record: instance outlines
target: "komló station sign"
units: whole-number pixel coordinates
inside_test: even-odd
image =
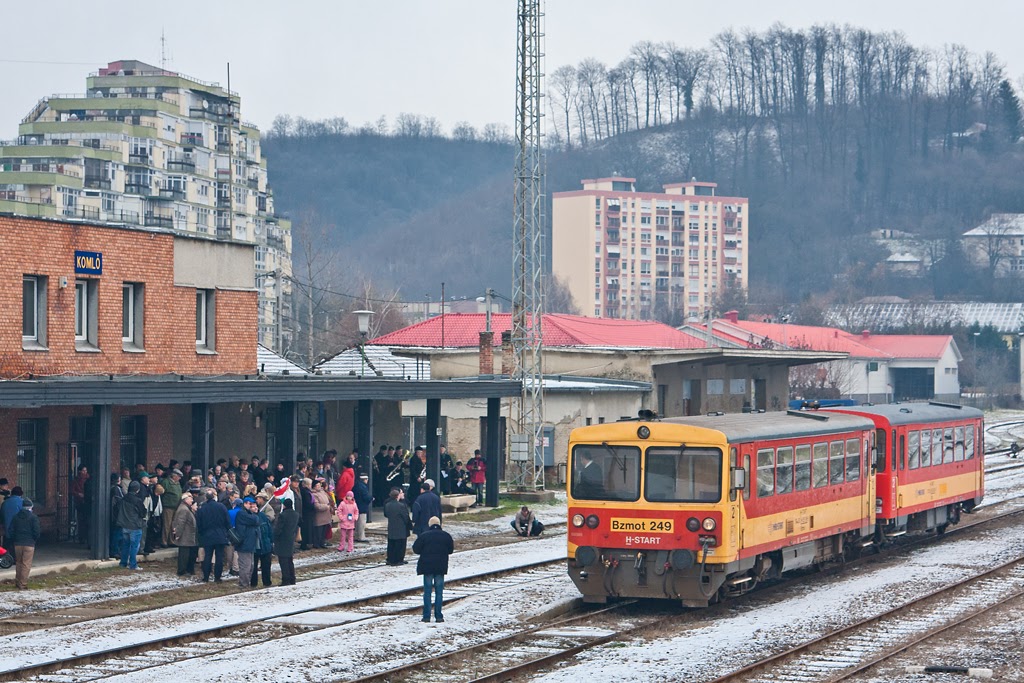
[[[79,251],[75,251],[74,256],[74,274],[98,275],[102,275],[102,252]]]

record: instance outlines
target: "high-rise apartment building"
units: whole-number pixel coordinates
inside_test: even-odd
[[[219,240],[254,243],[260,343],[279,351],[286,345],[284,323],[290,313],[291,227],[288,221],[276,217],[257,127],[240,119],[240,97],[226,88],[134,60],[114,61],[87,78],[85,94],[55,95],[41,99],[21,122],[17,140],[0,143],[0,212],[26,216],[41,216],[125,224],[156,230],[209,235]]]
[[[664,185],[664,193],[636,192],[634,178],[615,177],[583,180],[583,190],[553,193],[552,219],[552,273],[565,282],[581,313],[598,317],[674,321],[703,317],[717,295],[724,287],[737,286],[746,290],[748,273],[747,236],[749,225],[749,207],[747,198],[716,196],[717,183],[693,181]]]

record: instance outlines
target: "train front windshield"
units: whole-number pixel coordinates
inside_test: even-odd
[[[644,496],[648,502],[717,502],[721,499],[722,453],[719,448],[704,448],[671,446],[647,448],[645,459]],[[572,454],[572,476],[570,489],[572,497],[577,500],[624,501],[639,501],[641,491],[641,450],[633,446],[616,446],[604,444],[575,445]]]

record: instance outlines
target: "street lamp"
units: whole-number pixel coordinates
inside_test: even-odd
[[[353,312],[357,317],[358,328],[361,338],[358,348],[362,363],[360,377],[364,377],[365,371],[366,357],[364,348],[369,329],[369,323],[370,317],[374,312],[370,310],[357,310]]]
[[[479,303],[485,303],[486,323],[485,332],[491,332],[491,326],[492,298],[494,292],[493,288],[487,288],[485,291],[485,297],[477,297],[476,300]]]

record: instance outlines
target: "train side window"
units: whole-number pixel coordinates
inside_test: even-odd
[[[860,465],[861,461],[860,446],[860,439],[851,439],[846,441],[846,481],[857,481],[860,477]]]
[[[813,449],[813,480],[815,488],[825,487],[828,483],[828,443],[815,443]]]
[[[955,427],[954,456],[954,461],[963,461],[965,456],[964,427],[963,425]]]
[[[830,484],[842,484],[844,480],[844,463],[845,457],[843,441],[831,442],[830,451],[830,466],[829,470],[830,474]]]
[[[895,472],[897,471],[897,459],[898,455],[897,442],[897,433],[895,429],[892,432],[892,454],[891,463],[892,471]]]
[[[751,472],[750,455],[743,455],[743,467],[745,471],[745,477],[747,484],[743,491],[743,500],[749,500],[752,486],[750,475]]]
[[[731,487],[732,477],[731,470],[739,466],[737,449],[731,446],[730,451],[729,466],[730,470],[730,474],[729,478],[730,486],[729,498],[731,502],[736,500],[736,490]],[[749,480],[747,485],[749,488]]]
[[[785,494],[791,492],[793,488],[793,447],[782,447],[777,450],[776,492],[779,494]]]
[[[798,445],[795,450],[795,490],[800,491],[809,489],[811,485],[811,447],[808,443],[803,445]]]
[[[757,466],[758,470],[757,485],[758,490],[757,494],[759,498],[768,497],[773,495],[775,486],[774,449],[761,449],[757,451]]]
[[[899,450],[900,454],[899,459],[899,470],[906,470],[906,435],[902,434],[899,438],[899,442],[900,446]]]
[[[871,451],[872,445],[865,439],[864,446],[864,452],[863,456],[864,468],[864,476],[866,480],[870,475],[870,463]]]
[[[931,464],[931,431],[927,429],[920,431],[920,467],[929,467]]]
[[[907,433],[909,438],[908,457],[908,467],[912,470],[918,469],[920,462],[920,457],[921,453],[920,448],[920,433],[916,431],[911,431]]]
[[[950,463],[954,461],[954,448],[953,427],[948,427],[944,429],[943,454],[943,463]]]
[[[975,456],[974,431],[974,425],[969,425],[966,427],[965,446],[967,459],[973,459]]]
[[[878,429],[876,439],[877,454],[876,463],[877,472],[883,472],[886,470],[888,449],[887,448],[887,432],[883,429]]]
[[[942,429],[934,429],[932,432],[932,440],[931,444],[932,454],[932,466],[942,465],[943,460]]]

